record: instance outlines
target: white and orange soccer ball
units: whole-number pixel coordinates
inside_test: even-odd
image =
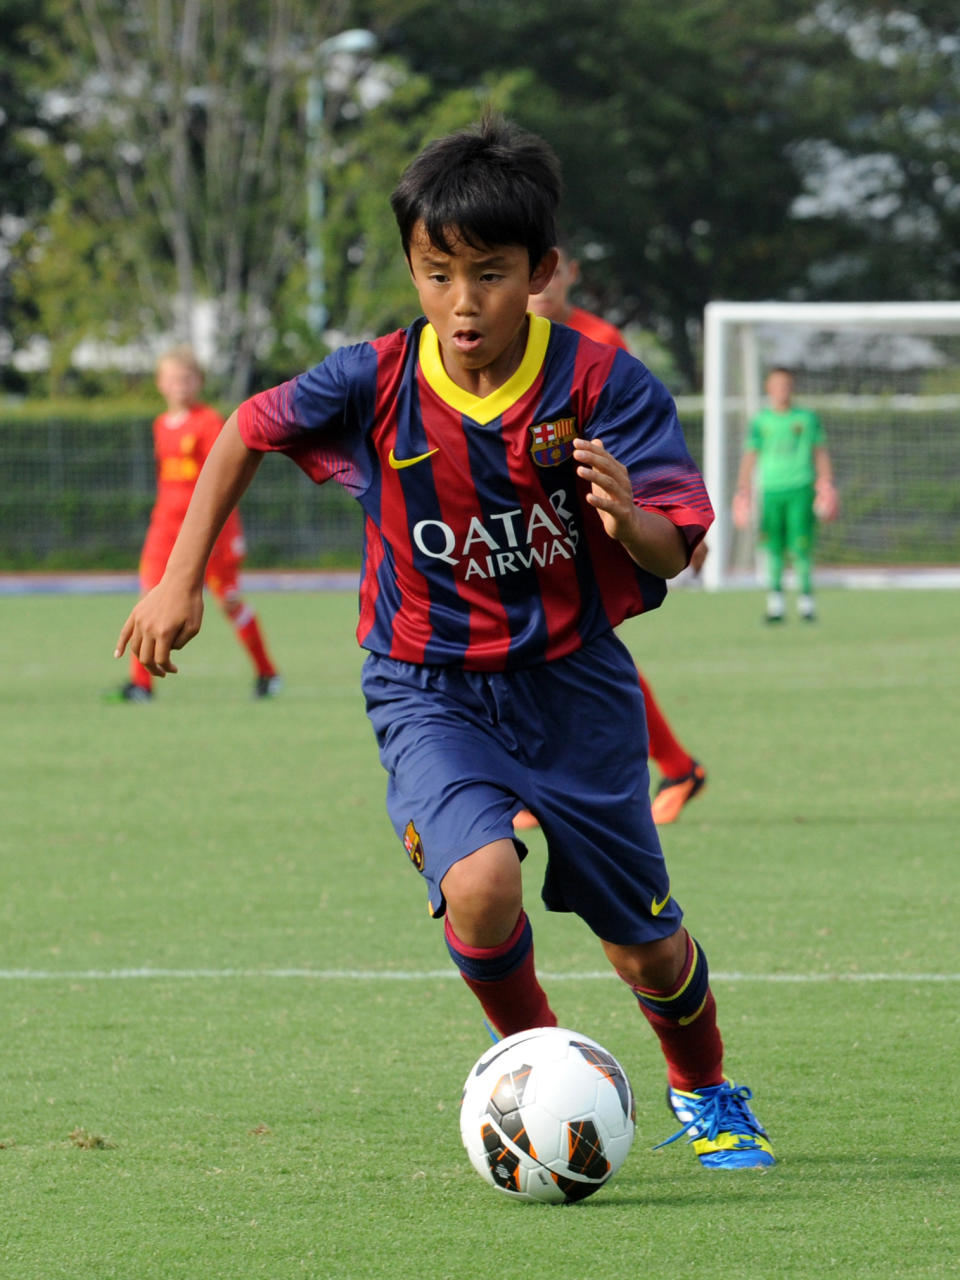
[[[634,1138],[635,1103],[628,1077],[614,1056],[591,1038],[563,1028],[540,1028],[517,1033],[492,1045],[475,1064],[464,1085],[460,1114],[461,1137],[473,1166],[486,1182],[515,1199],[556,1203],[576,1201],[593,1194],[613,1177],[625,1160]]]

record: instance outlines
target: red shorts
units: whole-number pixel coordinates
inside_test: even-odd
[[[245,555],[245,543],[239,514],[232,512],[215,544],[206,568],[205,584],[216,597],[222,598],[237,594],[239,590],[239,575]],[[144,593],[160,582],[182,521],[159,512],[152,517],[141,554],[139,570],[141,588]]]

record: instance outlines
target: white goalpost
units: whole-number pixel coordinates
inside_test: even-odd
[[[764,373],[772,366],[787,366],[795,374],[796,403],[817,411],[823,423],[840,493],[841,513],[837,522],[821,528],[816,559],[818,580],[855,585],[903,584],[960,585],[960,302],[902,303],[709,303],[704,312],[704,476],[718,517],[709,535],[710,550],[702,575],[707,589],[756,583],[758,574],[756,530],[736,531],[730,515],[735,479],[748,423],[762,406]]]

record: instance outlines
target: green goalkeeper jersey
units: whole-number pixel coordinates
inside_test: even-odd
[[[814,454],[815,448],[825,443],[824,432],[818,416],[810,410],[794,407],[782,413],[766,407],[751,420],[747,435],[746,448],[758,454],[758,478],[761,491],[780,491],[813,484],[816,478]]]

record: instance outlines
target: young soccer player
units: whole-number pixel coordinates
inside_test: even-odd
[[[204,462],[223,425],[223,418],[211,407],[200,401],[204,375],[193,351],[185,345],[168,351],[157,361],[156,384],[167,408],[153,423],[154,450],[157,468],[157,495],[140,560],[139,572],[141,589],[144,594],[160,581]],[[255,669],[254,697],[273,697],[280,690],[281,680],[266,648],[255,611],[239,594],[239,574],[244,556],[244,537],[238,512],[231,512],[214,546],[206,568],[205,582],[248,654]],[[151,673],[130,653],[130,678],[116,696],[123,701],[146,702],[153,698]]]
[[[728,1082],[704,951],[682,925],[649,807],[643,704],[634,665],[612,629],[627,616],[656,607],[713,519],[665,389],[631,356],[527,313],[528,294],[545,286],[556,265],[554,220],[560,181],[556,159],[543,141],[491,116],[478,127],[434,141],[411,163],[391,199],[423,315],[406,330],[336,351],[311,371],[250,399],[231,415],[204,468],[162,581],[132,612],[118,635],[117,656],[129,645],[152,674],[176,672],[172,654],[200,628],[204,559],[267,449],[285,451],[318,483],[335,476],[363,505],[365,533],[358,639],[368,652],[361,681],[388,780],[387,809],[408,856],[426,883],[432,915],[442,918],[449,953],[500,1034],[557,1023],[535,971],[531,924],[523,909],[520,859],[527,852],[511,826],[519,801],[539,814],[549,850],[543,894],[548,909],[577,912],[596,935],[659,1038],[666,1060],[670,1104],[706,1167],[739,1168],[773,1164],[769,1141],[748,1105],[750,1090]]]
[[[661,709],[648,682],[638,667],[637,674],[645,702],[650,756],[660,769],[661,777],[652,805],[653,820],[658,826],[675,822],[686,804],[704,789],[707,775],[703,767],[681,743]],[[592,339],[628,351],[628,344],[618,328],[601,317],[572,303],[569,294],[581,275],[579,265],[562,244],[557,246],[558,264],[552,278],[539,294],[530,295],[528,310],[553,322],[565,324]],[[534,815],[524,808],[514,817],[514,824],[517,830],[532,829],[539,825]],[[698,573],[706,553],[706,543],[701,541],[692,553],[691,564]]]
[[[812,583],[813,552],[817,519],[832,520],[839,511],[831,461],[821,423],[815,412],[793,405],[794,379],[789,369],[771,368],[764,383],[769,404],[750,421],[733,504],[733,517],[737,528],[747,528],[751,516],[754,473],[758,468],[761,506],[760,529],[767,556],[768,592],[765,617],[769,623],[783,622],[785,614],[782,580],[786,553],[790,552],[798,579],[797,611],[801,619],[812,622],[816,617]]]

